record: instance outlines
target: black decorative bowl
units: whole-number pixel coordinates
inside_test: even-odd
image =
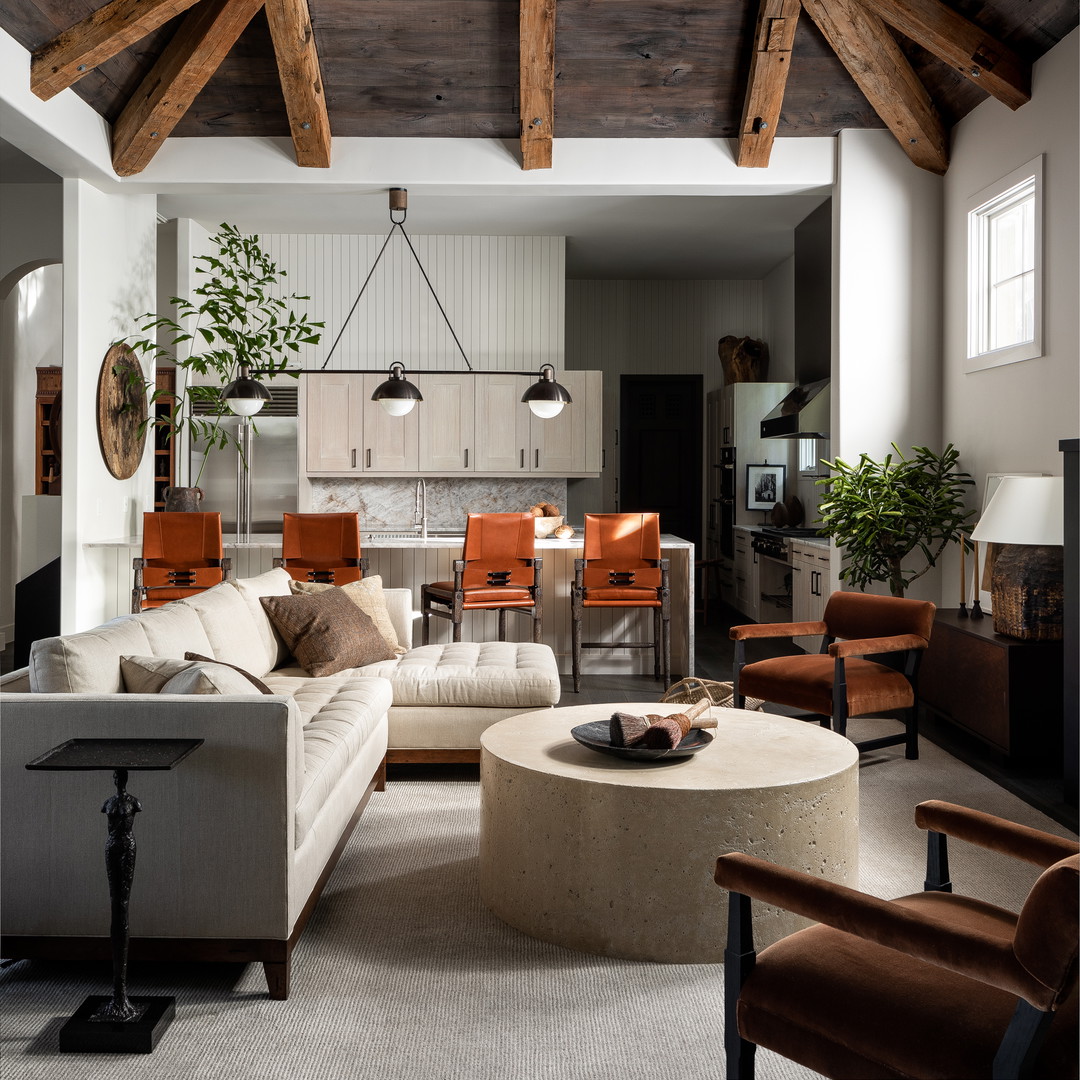
[[[677,747],[669,749],[661,749],[615,746],[611,744],[609,721],[596,721],[575,726],[571,730],[571,734],[576,741],[582,745],[599,752],[629,760],[642,761],[669,760],[691,756],[709,745],[713,740],[713,736],[705,730],[693,729],[686,735]]]

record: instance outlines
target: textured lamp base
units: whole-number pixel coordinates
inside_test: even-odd
[[[1004,545],[997,557],[992,571],[992,597],[994,632],[1024,640],[1061,640],[1063,636],[1064,574],[1063,546],[1053,546]]]
[[[59,1051],[69,1053],[151,1053],[162,1035],[175,1016],[175,997],[132,997],[131,1002],[141,1013],[132,1021],[96,1021],[89,1019],[99,1007],[111,1000],[108,996],[89,996],[59,1031]]]

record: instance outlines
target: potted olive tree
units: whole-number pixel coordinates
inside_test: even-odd
[[[843,548],[845,560],[839,578],[862,590],[873,581],[887,582],[893,595],[903,597],[908,586],[934,566],[947,544],[964,541],[963,524],[975,511],[964,510],[965,489],[975,483],[968,473],[956,470],[959,453],[951,443],[940,455],[925,447],[913,447],[910,459],[893,443],[894,452],[879,462],[863,453],[854,466],[839,459],[825,463],[834,474],[816,481],[828,489],[819,507],[821,530]],[[917,567],[903,565],[914,554],[921,562]]]
[[[244,458],[238,436],[220,421],[230,410],[225,401],[235,394],[267,394],[249,373],[299,375],[288,367],[304,344],[318,344],[324,323],[296,314],[291,305],[310,297],[283,293],[282,282],[286,275],[261,248],[258,236],[242,234],[226,222],[210,240],[217,253],[195,256],[195,273],[204,277],[191,298],[171,297],[176,317],[151,313],[142,316],[141,333],[155,335],[127,342],[138,354],[173,364],[188,376],[171,409],[153,410],[142,426],[160,429],[168,440],[185,434],[212,449],[234,448]],[[196,477],[189,477],[191,489],[172,488],[166,509],[197,507],[202,468]],[[172,395],[147,383],[151,404]]]

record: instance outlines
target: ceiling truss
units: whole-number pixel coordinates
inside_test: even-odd
[[[774,138],[782,132],[783,103],[800,14],[805,11],[912,162],[939,175],[948,169],[948,136],[934,103],[892,32],[901,33],[1014,110],[1030,99],[1031,68],[1029,63],[941,0],[759,0],[738,137],[738,165],[753,168],[767,168]],[[112,0],[35,51],[31,63],[31,89],[45,101],[177,16],[183,16],[174,35],[121,111],[113,130],[113,163],[118,174],[128,177],[144,169],[227,55],[259,8],[265,10],[298,166],[327,169],[331,161],[331,128],[308,0]],[[519,0],[519,97],[521,162],[523,170],[552,168],[556,116],[556,0]]]

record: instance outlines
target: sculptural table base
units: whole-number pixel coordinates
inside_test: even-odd
[[[135,997],[129,999],[139,1012],[135,1019],[126,1021],[96,1020],[90,1018],[96,1011],[112,999],[108,996],[89,996],[72,1017],[66,1021],[59,1032],[59,1051],[65,1052],[151,1053],[175,1015],[175,996]]]
[[[113,960],[113,995],[89,997],[59,1031],[60,1052],[150,1053],[175,1015],[175,997],[127,997],[127,964],[129,937],[128,908],[135,865],[136,847],[133,828],[136,814],[142,810],[140,802],[126,791],[128,770],[172,770],[204,741],[200,739],[73,739],[27,763],[26,769],[56,771],[112,770],[117,794],[107,799],[101,811],[108,816],[108,837],[104,849],[111,904],[111,940]]]

